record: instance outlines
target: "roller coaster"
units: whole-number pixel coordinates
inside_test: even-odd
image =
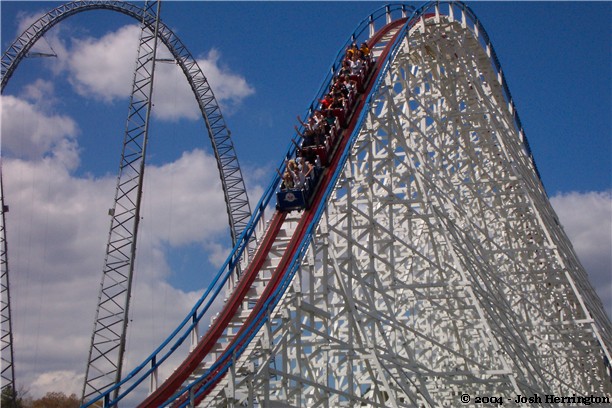
[[[149,387],[138,407],[183,406],[344,407],[457,406],[464,395],[496,396],[502,399],[530,394],[596,395],[605,399],[611,397],[612,325],[550,206],[502,70],[486,31],[469,7],[461,2],[429,2],[417,8],[403,4],[387,4],[366,17],[346,40],[306,113],[307,119],[320,109],[320,102],[338,78],[349,45],[364,42],[371,49],[372,61],[358,78],[358,86],[345,109],[334,113],[336,121],[324,143],[309,148],[318,163],[315,176],[300,189],[280,188],[287,161],[307,153],[294,135],[271,181],[246,223],[233,230],[235,245],[212,282],[182,322],[150,356],[119,380],[84,396],[84,407],[115,407]],[[221,298],[224,305],[203,334],[199,330],[204,317]],[[179,367],[165,368],[181,352]],[[160,372],[170,373],[160,382]]]

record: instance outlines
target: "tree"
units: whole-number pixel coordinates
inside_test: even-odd
[[[19,393],[10,386],[7,386],[2,389],[0,403],[0,407],[13,408],[23,408],[23,403],[22,398],[19,397]]]
[[[31,408],[80,408],[80,400],[74,393],[67,397],[63,392],[48,392],[45,396],[39,399],[32,402]]]

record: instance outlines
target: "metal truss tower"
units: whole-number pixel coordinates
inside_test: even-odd
[[[88,361],[84,397],[99,393],[116,382],[120,375],[120,338],[125,335],[120,327],[127,323],[118,316],[127,317],[128,300],[121,300],[121,296],[130,294],[128,289],[133,259],[132,248],[135,244],[136,227],[130,230],[129,222],[137,224],[139,218],[135,215],[140,187],[135,183],[141,175],[138,162],[144,158],[144,138],[140,132],[146,127],[146,106],[151,97],[146,95],[147,88],[152,82],[152,71],[150,66],[155,60],[144,57],[139,59],[140,74],[136,72],[133,93],[126,132],[126,147],[123,152],[117,190],[117,202],[110,213],[113,218],[109,235],[107,257],[101,285],[101,292],[92,341],[92,349]],[[225,199],[232,241],[236,242],[252,216],[246,189],[230,132],[226,125],[218,103],[208,82],[196,60],[174,32],[159,20],[155,2],[144,8],[126,1],[85,1],[79,0],[62,4],[45,14],[37,20],[15,40],[2,55],[0,90],[2,94],[12,75],[36,42],[51,28],[73,15],[90,10],[105,10],[119,12],[140,21],[144,31],[155,32],[155,38],[147,34],[145,41],[150,44],[158,39],[167,47],[189,83],[201,112],[215,156]],[[0,232],[2,240],[2,306],[3,319],[2,370],[3,386],[13,374],[11,329],[7,257],[4,223]],[[237,269],[233,280],[240,274]]]
[[[10,391],[12,399],[12,404],[16,406],[16,394],[15,377],[13,359],[13,343],[12,324],[10,295],[9,272],[8,255],[6,235],[6,214],[9,208],[4,199],[4,191],[2,183],[2,164],[0,159],[0,265],[0,312],[1,316],[0,327],[1,332],[0,341],[1,378],[0,391],[3,393]]]
[[[135,260],[138,226],[139,222],[149,122],[151,112],[154,75],[158,38],[160,1],[146,1],[144,9],[140,40],[123,148],[117,183],[114,207],[109,210],[111,221],[106,256],[86,371],[82,397],[83,401],[94,395],[98,395],[112,385],[120,381],[126,340],[132,282]],[[156,22],[152,31],[145,24],[145,14],[156,16]]]
[[[495,54],[485,31],[465,4],[442,5],[436,1],[416,11],[379,80],[341,170],[290,285],[250,345],[234,360],[227,374],[207,396],[201,406],[328,407],[462,406],[461,395],[502,397],[504,404],[518,395],[612,396],[609,362],[612,350],[612,326],[547,198]]]

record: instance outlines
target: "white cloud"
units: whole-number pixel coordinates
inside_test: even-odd
[[[202,117],[194,95],[189,85],[185,76],[178,65],[170,63],[156,63],[155,84],[153,94],[154,106],[153,111],[153,115],[157,118],[168,121],[177,121],[181,119],[185,119],[196,120]]]
[[[72,177],[61,162],[52,158],[44,161],[28,162],[20,160],[7,160],[3,162],[3,178],[7,203],[11,207],[7,217],[7,239],[10,250],[11,291],[13,312],[13,330],[15,337],[15,363],[18,368],[20,384],[31,388],[32,396],[38,397],[47,391],[76,390],[78,386],[71,387],[62,383],[62,388],[49,379],[57,379],[56,372],[73,372],[68,378],[76,378],[83,372],[95,309],[92,299],[96,299],[100,278],[108,220],[104,213],[114,189],[112,179],[79,179]]]
[[[106,102],[111,102],[118,98],[129,97],[131,91],[140,31],[138,25],[127,25],[114,32],[109,33],[98,39],[93,38],[73,39],[74,46],[70,51],[68,68],[70,81],[78,93],[85,97],[94,96]]]
[[[72,118],[64,115],[47,114],[40,110],[40,107],[18,98],[11,96],[1,96],[2,116],[1,131],[3,155],[7,152],[18,157],[32,160],[41,158],[45,155],[51,154],[63,158],[65,164],[72,168],[78,165],[78,157],[74,155],[76,149],[75,140],[76,136],[80,132],[78,126]],[[39,92],[43,92],[43,88],[39,88]]]
[[[99,38],[90,37],[82,38],[72,37],[69,47],[63,37],[66,31],[60,27],[45,34],[44,41],[38,41],[32,51],[48,53],[56,53],[61,57],[48,60],[50,67],[55,74],[67,72],[69,80],[76,92],[86,98],[94,98],[108,103],[130,97],[141,28],[136,24],[130,24],[108,33]],[[156,66],[154,96],[155,107],[153,114],[163,120],[175,121],[183,118],[195,120],[201,116],[195,97],[180,67],[175,64],[158,62]],[[230,67],[221,64],[221,53],[213,48],[205,56],[196,58],[197,63],[213,90],[215,97],[225,114],[229,115],[237,109],[243,99],[253,94],[255,90],[243,76],[233,73]],[[41,14],[20,15],[18,33],[24,32]],[[158,49],[158,58],[167,59],[172,56],[160,41]]]
[[[54,371],[44,373],[37,377],[35,381],[32,383],[30,391],[32,395],[45,395],[48,391],[46,390],[62,390],[61,392],[68,396],[74,394],[80,398],[82,388],[77,385],[83,382],[83,375],[77,375],[73,372],[69,371]]]
[[[112,203],[116,179],[112,176],[97,178],[74,176],[58,155],[41,160],[6,159],[3,164],[6,199],[10,207],[7,217],[7,237],[10,243],[10,259],[16,365],[20,368],[20,382],[29,386],[31,396],[37,398],[49,391],[80,391],[95,309],[110,218],[107,213]],[[147,168],[143,214],[139,240],[129,336],[132,347],[128,349],[128,366],[137,364],[156,347],[187,313],[199,295],[198,279],[193,291],[187,292],[174,288],[165,280],[170,274],[168,259],[173,251],[169,248],[198,243],[214,262],[219,262],[221,245],[215,243],[227,232],[226,212],[214,158],[198,150],[185,153],[174,162]],[[56,136],[59,145],[67,139]]]
[[[221,54],[213,48],[204,59],[198,59],[198,63],[202,71],[207,78],[211,86],[218,101],[224,104],[223,108],[232,110],[235,106],[239,104],[242,99],[254,93],[256,91],[248,84],[245,79],[237,75],[230,72],[228,68],[220,66],[219,62]]]
[[[40,79],[38,79],[33,82],[25,86],[21,96],[26,100],[30,101],[40,108],[46,111],[50,110],[57,102],[57,98],[55,96],[55,88],[53,82]]]
[[[73,48],[70,52],[69,63],[67,68],[70,73],[70,80],[76,91],[84,97],[94,97],[109,103],[119,98],[126,98],[130,96],[140,32],[139,25],[127,25],[100,38],[75,39]],[[181,68],[177,64],[157,62],[156,66],[154,94],[154,115],[160,119],[174,121],[184,118],[195,120],[201,115],[193,93]],[[227,113],[235,109],[243,99],[253,94],[254,90],[242,76],[232,73],[228,67],[220,66],[220,53],[213,48],[205,58],[198,59],[197,63],[212,87],[217,101]],[[168,58],[171,54],[160,45],[159,58]]]
[[[156,68],[154,94],[154,116],[164,120],[175,121],[183,118],[194,119],[200,118],[201,114],[194,95],[183,72],[178,65],[169,63],[157,63]],[[231,72],[228,67],[220,66],[220,53],[213,48],[206,57],[197,59],[197,63],[207,80],[222,111],[227,115],[231,115],[245,98],[252,95],[255,91],[244,78]]]
[[[160,240],[164,240],[173,246],[183,245],[194,242],[202,242],[225,232],[228,224],[224,199],[215,158],[201,150],[196,150],[188,152],[184,152],[180,158],[173,162],[157,167],[148,167],[145,176],[145,194],[143,206],[145,212],[144,224],[150,225],[150,232]]]
[[[216,242],[207,242],[204,246],[209,254],[209,260],[214,267],[220,268],[226,260],[232,248],[227,247],[220,244]]]
[[[582,193],[574,192],[557,195],[551,198],[551,202],[582,264],[586,270],[593,287],[595,288],[607,311],[609,316],[612,316],[612,191],[604,192],[590,192]]]

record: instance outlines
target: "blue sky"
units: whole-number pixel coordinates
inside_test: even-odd
[[[503,67],[548,192],[603,190],[611,185],[610,113],[612,109],[610,91],[610,4],[606,2],[484,2],[470,4],[490,35]],[[162,5],[163,22],[172,27],[194,55],[204,55],[214,48],[220,52],[220,63],[246,79],[255,92],[242,100],[239,106],[225,114],[241,161],[259,166],[264,162],[274,161],[285,147],[285,133],[290,132],[297,112],[302,112],[308,105],[338,49],[358,22],[380,4],[369,2],[326,2],[325,9],[320,2],[167,2]],[[105,11],[78,14],[61,24],[81,35],[99,35],[134,21],[122,15]],[[17,20],[9,17],[28,10],[43,10],[58,4],[53,2],[6,2],[2,3],[2,50],[15,38]],[[91,140],[96,151],[101,147],[97,137],[81,137],[84,150],[83,169],[92,165],[97,174],[113,170],[115,149],[107,142],[102,147],[109,150],[110,165],[100,164],[98,160],[88,160],[87,142]],[[24,62],[11,80],[7,94],[31,78],[29,72],[45,65],[45,61],[31,59]],[[83,105],[79,100],[62,98],[63,104],[82,106],[79,116],[85,121],[95,121],[101,110],[107,116],[106,105]],[[116,127],[120,136],[124,123],[120,103],[118,109]],[[56,88],[67,81],[64,77],[56,83]],[[45,42],[41,40],[39,46],[44,52]],[[156,142],[153,138],[151,149],[155,149]]]
[[[15,328],[23,346],[16,351],[18,379],[36,396],[58,384],[78,384],[74,392],[80,393],[78,377],[83,372],[95,305],[109,220],[103,216],[111,205],[127,111],[134,57],[134,19],[107,11],[92,11],[73,16],[52,29],[35,47],[36,52],[56,52],[59,58],[28,58],[22,62],[3,93],[2,149],[6,199],[11,208],[7,221]],[[480,2],[469,3],[488,33],[497,52],[547,192],[608,311],[612,315],[611,239],[612,131],[611,40],[612,2]],[[172,28],[198,61],[210,81],[232,135],[252,201],[257,201],[288,145],[297,116],[308,108],[337,52],[360,21],[384,3],[359,2],[166,2],[162,6],[162,21]],[[172,65],[164,64],[155,93],[156,104],[150,139],[143,230],[139,240],[138,297],[133,313],[135,322],[152,345],[182,318],[229,250],[225,211],[209,141],[191,94],[183,92],[184,79]],[[33,19],[61,3],[1,1],[2,52]],[[59,346],[57,338],[71,339]],[[66,327],[66,314],[74,323]],[[142,340],[134,334],[134,345]],[[66,293],[76,294],[69,301]]]

